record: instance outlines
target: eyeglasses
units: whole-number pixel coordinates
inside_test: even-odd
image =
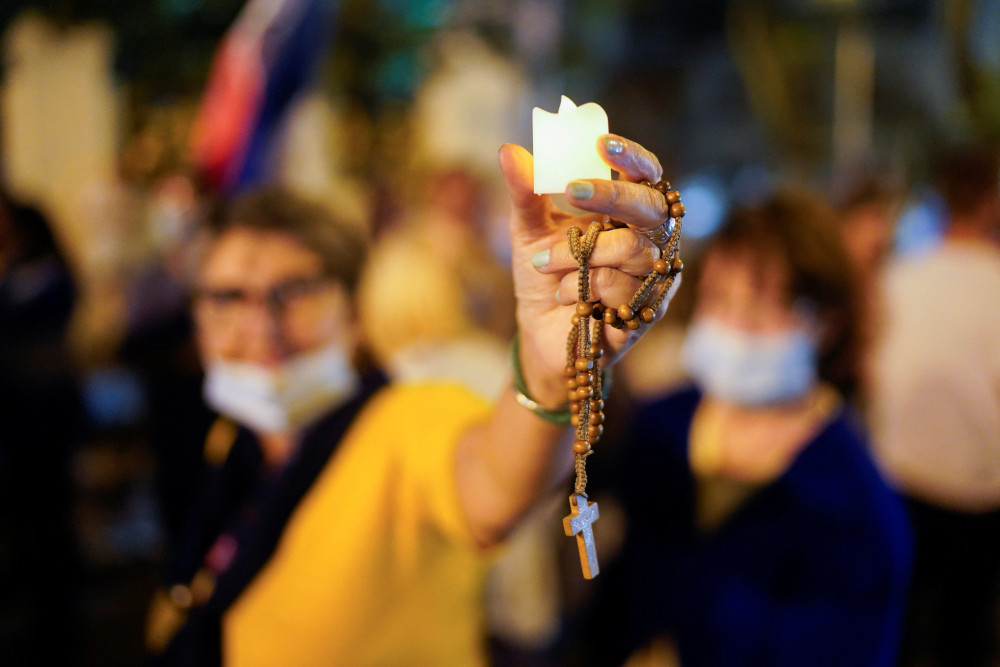
[[[263,306],[273,322],[289,327],[314,324],[324,311],[325,303],[318,297],[335,283],[326,275],[291,278],[275,285],[265,292],[251,292],[242,288],[198,288],[194,294],[199,316],[203,317],[206,324],[224,327],[230,327],[246,321],[258,306]]]

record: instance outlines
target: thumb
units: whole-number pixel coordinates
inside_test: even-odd
[[[548,215],[548,196],[534,194],[533,156],[524,148],[515,144],[504,144],[500,149],[498,154],[500,166],[511,203],[513,207],[512,232],[534,234],[543,234],[550,231],[550,223]]]

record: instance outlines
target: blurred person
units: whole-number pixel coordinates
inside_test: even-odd
[[[901,198],[899,190],[883,179],[875,178],[863,178],[854,183],[836,199],[837,209],[844,235],[844,242],[849,256],[855,266],[862,274],[862,281],[873,275],[877,275],[890,259],[898,216],[900,211]]]
[[[194,327],[190,310],[189,284],[194,272],[192,264],[197,255],[197,220],[207,202],[190,177],[180,172],[170,172],[157,180],[151,189],[147,219],[154,250],[128,283],[124,296],[125,326],[117,357],[140,375],[145,402],[144,430],[156,460],[155,470],[159,516],[169,544],[177,543],[191,502],[190,489],[196,484],[202,461],[200,441],[214,419],[201,397],[203,378],[194,337]]]
[[[896,657],[910,557],[910,538],[903,504],[884,482],[871,459],[863,435],[854,429],[842,396],[855,385],[858,348],[857,289],[832,211],[818,197],[790,190],[778,193],[751,208],[735,207],[718,234],[707,242],[682,358],[694,383],[640,410],[627,434],[619,491],[628,518],[626,542],[595,608],[603,612],[596,664],[620,664],[628,654],[667,661],[673,646],[684,665],[892,665]]]
[[[400,227],[388,230],[376,240],[359,285],[359,313],[365,341],[370,345],[378,361],[393,380],[445,379],[459,382],[493,400],[504,387],[508,369],[508,342],[513,332],[513,286],[508,269],[500,264],[488,245],[489,230],[483,215],[486,203],[484,183],[471,169],[458,166],[450,168],[434,167],[413,213],[406,215]]]
[[[358,303],[364,338],[391,379],[398,382],[437,380],[459,383],[489,400],[495,400],[506,387],[510,361],[509,343],[513,330],[513,287],[508,267],[502,266],[490,247],[488,193],[483,179],[470,167],[454,161],[420,170],[428,176],[411,179],[425,182],[413,207],[405,207],[401,223],[378,237],[361,276]],[[534,512],[507,538],[503,549],[492,562],[485,583],[486,630],[491,640],[491,662],[500,645],[536,646],[554,634],[558,616],[553,588],[557,577],[554,539],[563,540],[550,529],[559,523],[564,501],[561,496],[551,512]]]
[[[860,291],[860,329],[863,339],[864,354],[860,358],[859,379],[856,395],[846,397],[852,399],[862,418],[867,418],[870,399],[873,346],[881,323],[880,282],[890,258],[902,200],[900,190],[882,178],[864,177],[850,184],[835,199],[841,229],[848,255],[857,274]]]
[[[928,254],[903,258],[893,263],[884,281],[885,327],[877,345],[873,395],[873,422],[876,450],[883,466],[907,497],[916,540],[914,577],[902,664],[967,665],[995,664],[996,648],[997,575],[1000,568],[1000,288],[1000,248],[996,235],[1000,227],[1000,186],[996,151],[972,146],[948,153],[937,161],[939,188],[949,210],[943,243]]]
[[[0,660],[7,664],[74,664],[79,661],[80,633],[78,611],[79,559],[72,523],[73,485],[71,463],[82,422],[78,384],[66,337],[77,296],[76,282],[58,244],[49,220],[38,208],[15,201],[0,190],[0,588]]]
[[[480,595],[489,546],[498,542],[534,501],[567,477],[572,465],[570,429],[553,424],[506,390],[492,406],[459,385],[423,384],[391,386],[379,372],[362,373],[350,364],[359,336],[354,293],[365,247],[355,230],[284,190],[265,190],[236,199],[216,223],[199,270],[195,311],[199,347],[207,370],[206,399],[225,416],[206,441],[206,454],[214,463],[194,517],[186,552],[150,615],[150,647],[163,649],[161,664],[294,665],[325,664],[481,664],[484,657]],[[566,227],[595,217],[570,218],[555,210],[548,196],[534,195],[531,154],[519,146],[505,145],[499,159],[513,207],[510,221],[521,369],[528,394],[548,411],[565,407],[565,338],[575,303],[575,268],[565,240]],[[662,224],[668,205],[636,181],[660,178],[657,158],[630,141],[605,134],[598,150],[623,179],[571,182],[566,194],[574,205],[648,230]],[[627,229],[608,232],[592,258],[594,295],[606,303],[621,303],[632,296],[660,252],[644,235]],[[612,361],[638,336],[609,329],[605,357]]]

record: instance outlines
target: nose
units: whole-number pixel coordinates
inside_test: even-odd
[[[241,331],[235,334],[242,337],[243,356],[246,361],[265,366],[275,365],[285,360],[291,353],[288,343],[283,333],[279,314],[271,307],[263,303],[257,303],[249,312]]]

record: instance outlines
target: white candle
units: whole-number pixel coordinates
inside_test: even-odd
[[[597,139],[610,131],[606,112],[596,103],[588,103],[578,107],[566,96],[562,96],[558,113],[554,114],[535,107],[533,113],[534,192],[538,194],[564,192],[569,181],[579,179],[610,179],[611,171],[597,152]]]

